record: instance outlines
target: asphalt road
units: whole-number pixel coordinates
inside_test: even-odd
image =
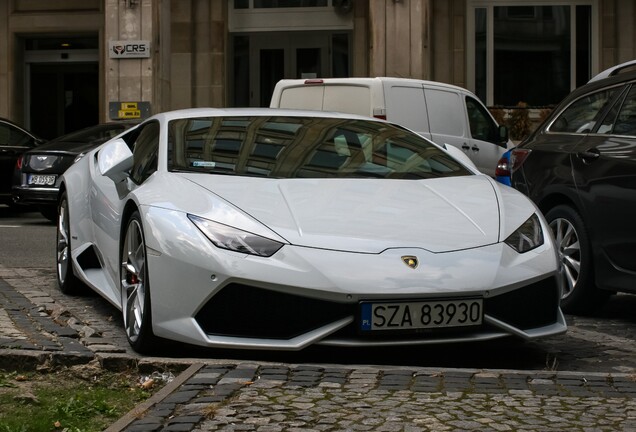
[[[357,364],[521,370],[544,370],[636,373],[636,295],[616,295],[596,316],[586,317],[567,316],[569,331],[565,335],[528,343],[512,338],[483,343],[426,346],[395,349],[332,349],[321,347],[312,347],[299,353],[209,350],[191,347],[169,347],[161,354],[175,357],[218,358],[273,361],[290,364],[314,363]],[[36,212],[15,212],[0,206],[0,266],[20,270],[37,287],[49,293],[57,303],[63,305],[82,321],[89,324],[108,337],[111,342],[127,352],[133,354],[125,340],[120,312],[106,301],[95,295],[76,297],[63,296],[57,289],[55,278],[55,226]]]
[[[7,267],[21,267],[36,268],[55,267],[55,226],[38,212],[21,210],[15,210],[6,206],[0,205],[0,263]]]

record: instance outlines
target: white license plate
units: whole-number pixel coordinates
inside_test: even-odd
[[[28,175],[28,185],[53,186],[55,184],[57,175],[34,175]]]
[[[483,318],[483,299],[460,299],[458,300],[421,301],[406,302],[380,303],[361,302],[361,320],[360,324],[363,331],[421,329],[455,327],[481,325]]]

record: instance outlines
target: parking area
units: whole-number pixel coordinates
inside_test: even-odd
[[[209,430],[246,430],[269,431],[296,430],[495,430],[629,430],[636,427],[634,416],[636,387],[636,330],[634,314],[636,296],[616,295],[596,316],[584,317],[567,316],[569,327],[567,334],[530,343],[514,339],[477,343],[382,349],[342,349],[315,347],[299,352],[230,351],[168,345],[154,356],[140,356],[131,349],[125,337],[120,312],[98,295],[66,296],[59,292],[55,279],[53,248],[56,229],[36,213],[5,215],[0,224],[0,232],[5,242],[1,249],[0,286],[0,367],[38,368],[42,364],[62,366],[97,361],[105,368],[119,369],[129,367],[147,370],[174,370],[176,378],[159,394],[112,425],[108,431]]]
[[[162,355],[177,357],[191,357],[205,359],[244,359],[296,363],[370,364],[376,365],[546,371],[632,373],[636,371],[636,305],[636,296],[622,294],[613,296],[604,308],[593,316],[567,316],[568,332],[564,335],[527,343],[514,338],[502,339],[484,343],[455,344],[385,349],[342,349],[315,347],[299,352],[281,352],[203,350],[195,347],[168,347]],[[97,295],[72,297],[63,295],[58,289],[55,280],[54,257],[55,227],[37,213],[24,213],[17,215],[6,214],[0,221],[0,230],[5,243],[0,250],[0,277],[6,284],[6,289],[16,291],[35,305],[41,312],[68,327],[70,321],[77,330],[71,330],[71,342],[79,341],[93,351],[104,354],[110,353],[138,357],[129,346],[124,335],[121,313],[105,300]]]
[[[155,356],[141,356],[133,352],[124,337],[120,313],[99,296],[67,297],[57,292],[52,269],[0,267],[0,344],[6,348],[0,349],[0,368],[10,369],[18,363],[27,368],[88,364],[96,360],[107,369],[137,368],[148,371],[174,371],[176,376],[161,392],[112,424],[107,431],[211,430],[367,430],[390,431],[468,430],[483,431],[518,430],[630,430],[636,427],[634,396],[636,392],[636,345],[631,311],[636,304],[631,296],[614,297],[599,316],[591,318],[569,318],[570,331],[565,335],[534,343],[505,340],[482,343],[384,350],[347,350],[317,347],[298,353],[205,350],[170,345]]]
[[[555,371],[630,374],[636,372],[636,329],[633,311],[636,307],[636,296],[616,295],[597,315],[585,317],[567,316],[569,328],[565,335],[529,342],[511,338],[479,343],[454,344],[384,349],[351,349],[315,347],[299,352],[285,352],[213,350],[169,344],[156,356],[177,359],[187,358],[266,361],[290,364],[315,363],[350,365],[370,364],[374,365],[538,371]],[[31,328],[34,333],[15,340],[14,347],[36,350],[38,345],[54,352],[63,352],[71,347],[75,351],[108,356],[109,354],[124,355],[131,358],[142,358],[128,346],[123,329],[121,314],[104,299],[96,295],[74,297],[62,295],[56,288],[54,269],[0,267],[0,275],[2,279],[4,308],[14,318],[19,316],[24,330]],[[10,338],[11,328],[5,327],[2,334],[6,343]],[[38,311],[31,314],[31,324],[24,316],[24,310]],[[47,324],[35,323],[36,314],[41,317],[36,320]]]

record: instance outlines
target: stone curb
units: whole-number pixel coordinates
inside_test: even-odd
[[[148,399],[134,408],[105,430],[103,432],[118,432],[123,430],[133,422],[143,416],[150,408],[163,400],[176,390],[202,368],[205,365],[201,363],[194,363],[172,381],[167,384],[160,390]]]

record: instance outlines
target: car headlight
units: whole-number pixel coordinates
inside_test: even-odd
[[[540,221],[538,215],[535,213],[527,220],[513,233],[504,242],[514,249],[519,253],[524,253],[541,246],[544,242],[543,234]]]
[[[279,250],[283,245],[283,243],[273,240],[248,232],[193,215],[188,214],[188,217],[207,238],[216,246],[220,248],[243,253],[260,256],[267,257],[271,256]]]

